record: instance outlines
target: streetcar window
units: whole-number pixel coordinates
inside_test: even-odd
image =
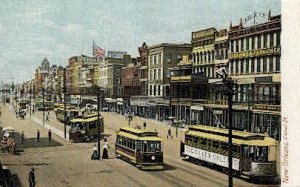
[[[147,152],[148,148],[147,142],[145,140],[143,143],[143,152]]]
[[[89,126],[90,129],[96,128],[96,123],[92,122],[91,122]]]
[[[83,130],[83,124],[79,123],[74,123],[76,124],[72,124],[71,130]]]
[[[206,139],[205,138],[201,138],[201,143],[202,145],[206,145]]]
[[[215,141],[213,141],[213,147],[218,148],[219,148],[219,142]]]

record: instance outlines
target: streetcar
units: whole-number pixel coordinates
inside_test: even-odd
[[[233,130],[232,133],[232,148],[233,152],[232,167],[234,176],[239,177],[242,175],[247,177],[251,181],[257,180],[261,181],[266,179],[273,180],[277,175],[276,164],[278,144],[275,140],[265,135]],[[207,166],[214,169],[223,171],[228,174],[228,129],[223,129],[202,125],[190,126],[185,133],[183,142],[181,142],[180,151],[181,156],[196,164]]]
[[[143,170],[160,170],[164,168],[163,158],[162,143],[162,138],[158,137],[158,133],[153,131],[147,131],[133,128],[129,127],[122,127],[117,133],[116,137],[115,150],[116,156],[126,161],[135,165],[139,168]]]
[[[69,139],[72,141],[76,142],[83,141],[88,141],[98,136],[100,132],[101,133],[104,132],[104,126],[103,117],[99,115],[99,119],[100,123],[98,127],[98,115],[94,113],[92,114],[91,114],[83,116],[79,116],[75,117],[69,121],[68,120],[68,125],[70,125],[69,135]],[[99,133],[98,131],[99,129]]]
[[[71,119],[79,115],[79,109],[78,109],[74,107],[66,107],[66,120],[67,122]],[[65,115],[65,112],[64,107],[59,107],[55,109],[55,112],[57,120],[61,122],[64,122],[65,118],[64,119]]]

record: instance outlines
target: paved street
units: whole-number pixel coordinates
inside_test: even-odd
[[[121,160],[114,158],[114,150],[115,132],[119,127],[128,125],[125,117],[117,114],[107,113],[103,113],[105,126],[105,133],[110,134],[108,138],[109,146],[109,155],[111,159],[106,160],[96,161],[90,159],[94,142],[86,143],[72,143],[62,138],[63,132],[63,124],[56,121],[54,113],[51,113],[49,122],[42,126],[42,112],[35,112],[29,120],[29,115],[23,120],[17,119],[8,106],[1,106],[2,114],[0,118],[0,127],[13,126],[17,132],[16,137],[19,150],[21,150],[18,155],[12,155],[5,153],[1,153],[1,159],[2,163],[12,169],[18,176],[23,186],[28,186],[28,173],[32,165],[36,168],[37,187],[48,186],[132,186],[161,186],[165,187],[170,186],[227,186],[227,176],[222,173],[181,160],[179,156],[179,144],[183,134],[180,130],[178,137],[175,136],[175,129],[172,128],[172,134],[174,138],[166,138],[169,127],[165,124],[150,120],[146,120],[134,116],[131,126],[142,125],[145,120],[148,129],[156,129],[164,140],[163,146],[166,169],[163,171],[154,171],[150,172],[142,171],[135,167]],[[234,179],[235,186],[257,186],[240,179]],[[47,132],[50,127],[53,133],[52,140],[48,142]],[[25,134],[25,143],[21,144],[19,136],[23,130]],[[41,133],[41,141],[37,143],[36,138],[37,128]]]

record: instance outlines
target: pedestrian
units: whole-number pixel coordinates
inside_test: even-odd
[[[30,172],[29,173],[29,186],[31,187],[35,187],[35,172],[33,171],[35,171],[33,167],[32,167]]]
[[[103,159],[108,159],[108,146],[107,139],[104,139],[103,151],[102,158]]]
[[[34,114],[34,109],[32,109],[32,113]]]
[[[172,139],[173,137],[171,134],[171,128],[169,128],[167,138],[169,138],[169,135]]]
[[[21,136],[21,143],[24,144],[24,137],[25,139],[24,131],[22,131]]]
[[[176,126],[176,137],[178,137],[178,126]]]
[[[52,135],[51,130],[50,128],[48,131],[48,140],[50,143]]]
[[[96,144],[94,144],[93,151],[91,158],[91,160],[98,160],[99,158],[98,157],[98,153]]]
[[[144,129],[146,129],[146,122],[144,122],[143,125]]]
[[[38,128],[37,133],[37,142],[40,142],[40,132]]]

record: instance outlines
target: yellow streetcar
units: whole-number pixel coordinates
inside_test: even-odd
[[[250,180],[274,179],[277,175],[276,164],[278,143],[273,139],[261,134],[238,131],[233,130],[233,136],[232,140],[233,144],[232,148],[233,150],[233,155],[232,166],[235,176],[239,177],[242,175],[249,177]],[[197,125],[195,126],[191,126],[185,133],[184,142],[181,142],[181,147],[180,152],[182,156],[194,163],[207,166],[221,171],[228,172],[228,129],[223,129],[201,125]]]
[[[116,156],[135,165],[141,169],[146,170],[156,170],[164,168],[163,162],[162,139],[158,137],[158,133],[153,131],[147,131],[133,128],[129,127],[122,127],[117,133],[116,141],[115,146],[115,150]]]
[[[69,131],[69,139],[72,141],[87,141],[94,138],[98,136],[100,132],[104,132],[104,128],[103,117],[101,116],[99,116],[100,123],[98,127],[98,118],[97,114],[90,114],[88,115],[82,116],[78,116],[72,119],[68,122],[68,125],[71,127]],[[98,131],[99,129],[99,133]]]
[[[74,107],[66,107],[66,120],[67,122],[72,119],[79,115],[79,109],[78,109]],[[64,107],[59,107],[55,109],[55,112],[57,120],[61,122],[64,122],[65,118],[64,120],[65,112]]]

